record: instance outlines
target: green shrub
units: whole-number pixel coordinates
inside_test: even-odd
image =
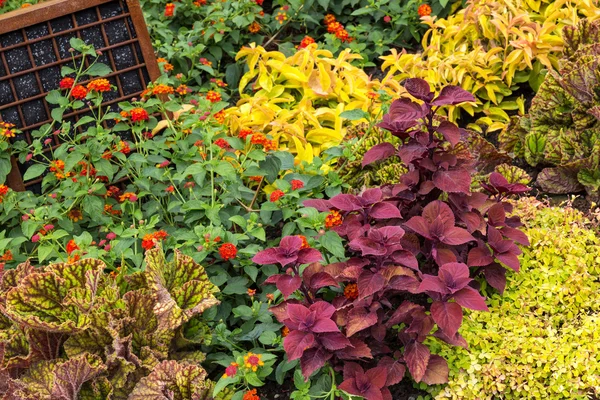
[[[527,233],[533,246],[523,249],[520,273],[508,275],[507,290],[502,296],[497,294],[491,297],[490,312],[470,312],[466,315],[460,331],[470,346],[469,350],[453,348],[436,341],[437,353],[448,359],[451,368],[449,384],[444,388],[436,388],[436,399],[588,399],[587,395],[600,393],[600,333],[597,326],[600,321],[600,236],[586,225],[590,224],[579,211],[568,208],[544,208],[539,202],[526,199],[517,205],[518,212],[528,223]]]

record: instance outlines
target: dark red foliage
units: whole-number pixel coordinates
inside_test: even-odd
[[[433,336],[450,344],[466,347],[467,343],[458,332],[463,318],[463,308],[487,310],[485,299],[479,292],[480,279],[502,292],[506,283],[504,266],[518,271],[520,250],[516,244],[528,245],[527,236],[517,228],[522,225],[517,217],[507,217],[513,208],[503,200],[509,196],[526,192],[528,188],[518,184],[509,184],[500,174],[492,174],[483,187],[490,195],[471,192],[471,175],[475,172],[473,158],[460,142],[467,135],[454,124],[435,116],[440,106],[476,101],[471,94],[458,87],[445,87],[437,98],[424,80],[410,79],[405,82],[406,91],[420,102],[405,98],[394,101],[379,126],[402,140],[398,147],[388,143],[378,144],[364,155],[363,166],[395,156],[399,157],[408,168],[395,185],[369,189],[358,195],[340,194],[328,200],[307,200],[304,205],[326,212],[336,210],[343,215],[343,224],[332,229],[347,240],[348,261],[323,266],[317,263],[320,254],[302,254],[298,244],[284,237],[281,247],[260,252],[254,259],[259,264],[279,263],[283,267],[291,263],[293,273],[277,275],[268,279],[267,283],[275,283],[287,299],[297,289],[304,295],[300,298],[287,300],[272,309],[277,318],[291,330],[284,343],[289,359],[300,358],[305,378],[328,362],[339,371],[343,367],[344,379],[339,388],[369,400],[380,400],[392,398],[387,387],[401,382],[407,370],[414,381],[435,384],[447,381],[448,367],[444,358],[432,354],[424,342],[427,337]],[[355,283],[359,294],[348,299],[339,288],[333,292],[329,288],[342,287]],[[432,298],[432,302],[414,301],[417,296]],[[311,262],[300,277],[299,266]],[[334,297],[329,304],[322,300]]]

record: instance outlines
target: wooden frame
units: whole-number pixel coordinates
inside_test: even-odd
[[[70,37],[78,37],[95,45],[96,49],[102,52],[103,62],[107,63],[114,72],[106,77],[117,87],[117,92],[102,105],[114,107],[120,102],[139,96],[149,83],[161,75],[141,8],[138,0],[51,0],[27,8],[14,11],[0,16],[0,92],[3,88],[7,96],[15,100],[10,102],[3,100],[0,104],[0,119],[14,123],[25,133],[16,139],[31,142],[30,132],[51,121],[51,106],[44,99],[50,90],[57,89],[55,72],[52,88],[42,75],[50,76],[50,70],[59,71],[61,66],[69,64],[72,60],[71,55],[65,56],[65,45]],[[13,158],[11,172],[7,178],[8,185],[14,190],[23,191],[41,182],[42,177],[27,183],[22,180],[22,173],[28,166],[20,164]],[[108,29],[112,25],[126,28],[127,36],[115,38]],[[84,109],[64,114],[63,120],[76,120],[88,111]],[[115,55],[124,51],[130,54],[130,65],[122,66],[122,59]],[[138,80],[131,87],[123,84],[126,75]],[[54,51],[46,51],[47,59],[41,61],[39,50],[44,46]],[[24,88],[38,87],[26,95],[19,91],[19,84]],[[50,148],[58,147],[60,143],[55,136]],[[37,108],[38,112],[34,119],[27,111]],[[26,64],[17,66],[15,59]]]

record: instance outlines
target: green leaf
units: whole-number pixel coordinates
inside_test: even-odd
[[[345,249],[342,243],[342,239],[336,232],[332,231],[327,231],[320,239],[321,247],[339,259],[343,259],[345,256]]]
[[[276,180],[278,176],[281,169],[281,160],[275,156],[269,154],[265,160],[259,163],[260,169],[264,171],[267,181],[272,182]]]
[[[93,64],[85,73],[86,74],[93,77],[101,76],[105,76],[110,74],[114,71],[108,66],[102,63],[98,63]]]
[[[259,387],[264,385],[264,381],[263,383],[254,372],[250,372],[252,373],[246,373],[245,377],[248,383],[253,386],[255,387]]]
[[[230,385],[237,382],[240,379],[237,377],[221,377],[217,383],[216,384],[214,388],[212,396],[215,397],[225,388]]]
[[[356,109],[352,110],[347,110],[341,113],[339,117],[347,119],[351,121],[356,121],[365,118],[365,119],[369,117],[369,114],[360,109]]]
[[[273,344],[276,339],[278,335],[275,332],[271,331],[264,331],[260,336],[258,340],[263,344],[268,345],[269,345]]]
[[[61,101],[61,99],[65,99],[64,98],[58,90],[54,90],[50,92],[49,92],[47,96],[46,97],[46,101],[51,104],[59,104]]]
[[[40,263],[47,259],[48,257],[54,250],[53,246],[50,244],[43,244],[41,245],[40,245],[37,252],[38,254],[38,260]]]
[[[234,277],[229,279],[227,285],[222,291],[225,294],[246,294],[248,285],[248,279],[244,277]]]
[[[239,215],[235,215],[229,218],[229,220],[233,222],[237,225],[244,229],[246,228],[247,224],[247,222],[245,218]]]
[[[23,176],[23,180],[26,181],[37,178],[38,177],[45,172],[46,168],[46,166],[41,164],[34,164],[28,168]]]
[[[51,111],[51,115],[54,121],[61,122],[62,120],[65,109],[63,108],[56,108]]]
[[[97,216],[102,215],[104,209],[104,205],[102,201],[99,197],[89,195],[84,197],[82,204],[83,205],[83,209],[92,219]]]

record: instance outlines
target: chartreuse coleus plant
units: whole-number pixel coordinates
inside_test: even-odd
[[[146,271],[114,279],[105,272],[107,266],[100,260],[86,259],[73,263],[61,263],[35,268],[27,261],[15,269],[2,271],[0,287],[0,358],[1,394],[7,398],[30,399],[164,399],[167,392],[175,400],[209,399],[213,384],[199,363],[205,358],[201,348],[202,342],[191,336],[186,328],[206,310],[218,304],[215,294],[218,290],[209,280],[202,266],[176,250],[173,261],[167,262],[161,249],[152,249],[146,253]]]
[[[445,19],[422,18],[430,27],[423,39],[423,52],[410,54],[393,50],[390,55],[381,57],[384,61],[382,69],[399,80],[414,77],[424,78],[434,86],[437,92],[447,85],[457,85],[475,94],[478,103],[448,108],[447,114],[452,122],[459,118],[461,109],[476,117],[477,121],[467,127],[481,131],[485,128],[487,132],[502,130],[510,120],[509,112],[525,113],[524,98],[518,96],[518,90],[538,89],[543,79],[543,71],[556,69],[562,46],[561,30],[564,26],[573,25],[582,17],[597,19],[600,11],[596,3],[588,0],[579,0],[572,2],[497,0],[469,0],[465,9]]]
[[[311,44],[288,58],[282,52],[266,51],[263,47],[252,44],[241,49],[236,58],[245,60],[248,70],[241,78],[239,88],[241,98],[237,105],[226,110],[228,124],[231,134],[238,136],[245,128],[271,135],[281,148],[296,154],[297,161],[312,162],[312,158],[324,150],[339,144],[344,139],[348,119],[365,122],[372,119],[377,120],[381,110],[381,96],[394,95],[402,91],[398,83],[391,78],[381,82],[370,78],[363,70],[352,65],[350,61],[361,57],[347,50],[342,52],[336,57],[328,50],[318,48],[317,44]],[[246,89],[251,89],[251,93],[246,93]]]
[[[490,299],[495,311],[488,313],[469,311],[461,328],[461,333],[470,345],[468,350],[452,348],[443,343],[428,341],[433,351],[449,360],[450,372],[448,385],[426,388],[438,399],[554,399],[589,399],[600,395],[600,378],[597,373],[600,363],[597,356],[600,350],[597,327],[600,320],[600,269],[598,264],[600,238],[593,223],[572,207],[548,207],[533,198],[519,200],[515,205],[515,212],[527,220],[526,232],[532,245],[524,249],[521,258],[521,273],[508,275],[507,289],[502,296],[492,293]],[[482,329],[483,325],[494,329]]]
[[[550,72],[532,102],[528,115],[518,119],[499,136],[500,147],[516,157],[523,157],[532,166],[549,167],[543,169],[537,177],[537,182],[544,191],[551,193],[571,193],[585,190],[590,194],[597,194],[600,187],[600,98],[598,90],[600,86],[600,76],[597,71],[600,60],[600,24],[583,19],[577,27],[565,27],[564,32],[565,47],[559,70]]]
[[[270,310],[290,330],[283,342],[289,361],[298,360],[305,380],[326,365],[343,374],[342,383],[331,382],[332,388],[370,400],[391,399],[389,388],[402,380],[407,372],[414,381],[434,384],[447,382],[448,365],[442,357],[431,353],[424,340],[433,337],[450,344],[466,347],[467,343],[459,332],[463,317],[463,309],[488,310],[486,303],[478,288],[488,286],[504,291],[506,268],[518,271],[520,250],[516,243],[528,245],[528,238],[519,228],[521,224],[519,217],[507,217],[513,208],[505,199],[510,195],[526,192],[528,188],[520,184],[511,184],[498,173],[493,173],[483,187],[487,193],[471,193],[472,158],[461,138],[461,129],[449,121],[438,122],[434,117],[441,107],[476,101],[471,94],[456,86],[445,87],[437,97],[423,79],[409,79],[404,86],[411,96],[395,100],[379,126],[400,139],[400,144],[382,143],[370,149],[363,158],[363,166],[392,157],[399,157],[408,169],[394,184],[366,190],[359,195],[341,194],[327,200],[320,199],[306,200],[304,204],[328,213],[328,226],[346,240],[346,261],[323,265],[321,252],[304,246],[298,237],[284,237],[278,246],[258,252],[253,261],[262,265],[279,265],[280,273],[270,277],[266,282],[274,284],[285,300]]]

